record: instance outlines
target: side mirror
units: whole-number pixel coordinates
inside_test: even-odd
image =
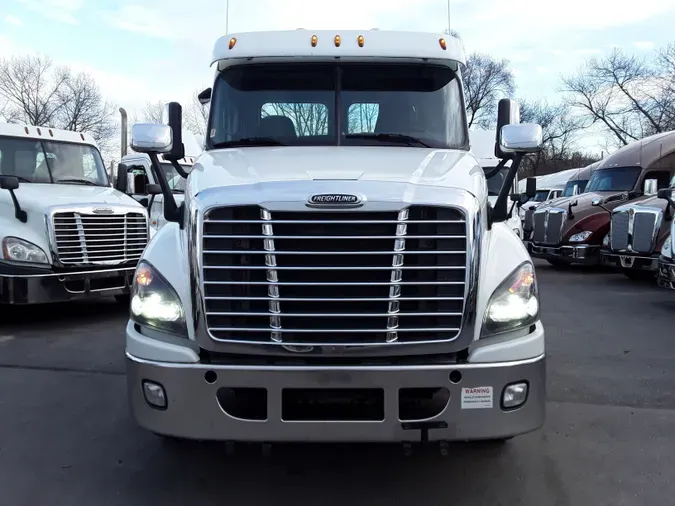
[[[169,161],[177,161],[185,157],[185,151],[182,139],[182,106],[176,102],[171,102],[165,105],[163,116],[163,120],[164,124],[170,127],[173,136],[172,141],[172,146],[165,153],[164,158]]]
[[[536,186],[537,182],[536,178],[532,177],[526,179],[526,190],[525,195],[529,198],[533,198],[536,194]]]
[[[644,182],[644,190],[643,190],[645,195],[656,195],[658,191],[658,180],[656,179],[646,179]]]
[[[212,93],[212,88],[207,88],[198,94],[198,99],[200,103],[200,104],[205,105],[209,103],[211,99]]]
[[[146,188],[146,193],[149,195],[158,195],[162,193],[160,184],[147,184],[145,190]]]
[[[126,194],[128,189],[128,167],[124,164],[119,162],[117,170],[117,175],[115,183],[115,188],[119,191]]]
[[[664,189],[659,189],[657,193],[657,197],[661,199],[668,200],[672,199],[673,192],[673,188],[662,188]]]
[[[160,153],[169,153],[173,145],[173,137],[172,129],[168,125],[150,124],[133,124],[131,134],[131,146],[134,151],[142,153],[147,153],[151,152]]]
[[[534,153],[540,151],[543,141],[543,134],[541,126],[537,124],[519,124],[517,125],[507,125],[502,128],[500,134],[500,141],[499,143],[501,151],[508,154],[513,153]]]
[[[503,127],[507,125],[516,125],[520,123],[520,107],[517,101],[505,98],[498,101],[498,111],[495,148],[495,156],[500,159],[508,157],[509,153],[502,150],[500,140],[500,133]]]
[[[510,194],[510,196],[509,197],[511,202],[520,202],[521,200],[521,194]]]
[[[594,198],[591,202],[591,204],[593,207],[597,207],[601,205],[602,201],[602,199],[600,198]]]
[[[13,191],[19,188],[19,180],[17,177],[9,176],[2,176],[0,179],[0,188],[4,190]]]

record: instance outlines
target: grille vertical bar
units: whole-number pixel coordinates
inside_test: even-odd
[[[270,339],[275,342],[282,342],[281,310],[279,299],[280,295],[278,283],[277,259],[275,253],[275,245],[273,227],[272,223],[262,223],[262,232],[264,237],[263,244],[264,250],[269,253],[265,253],[265,265],[270,268],[266,270],[266,278],[269,283],[268,288],[268,295],[270,298],[268,305],[270,314],[270,326],[272,330],[270,334]],[[272,215],[268,210],[262,209],[260,210],[262,220],[268,222],[272,220]]]
[[[407,223],[398,223],[396,229],[396,235],[392,265],[393,268],[391,276],[392,285],[390,286],[389,293],[390,300],[388,309],[387,330],[386,342],[392,343],[398,340],[398,334],[397,330],[399,323],[398,314],[400,310],[401,283],[403,280],[403,270],[399,268],[404,266],[404,262],[405,238],[407,231]],[[400,210],[397,220],[402,221],[408,220],[409,216],[409,209]]]

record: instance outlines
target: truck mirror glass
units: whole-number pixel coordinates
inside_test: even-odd
[[[520,123],[520,107],[517,101],[505,98],[498,101],[498,113],[495,146],[495,156],[501,159],[506,157],[510,154],[501,150],[500,138],[502,128],[507,125],[514,125]]]
[[[501,130],[499,143],[501,151],[508,154],[513,153],[533,153],[538,152],[541,148],[543,140],[543,134],[541,126],[537,124],[520,124],[516,125],[505,125]]]
[[[172,145],[165,153],[164,159],[171,161],[177,161],[185,157],[185,151],[182,139],[182,106],[177,102],[170,102],[164,107],[163,122],[172,130]]]
[[[19,180],[17,177],[9,176],[2,176],[0,179],[0,188],[9,191],[13,191],[19,188]]]
[[[199,93],[198,98],[200,104],[205,105],[209,103],[211,99],[212,93],[212,88],[208,88]]]
[[[128,168],[124,163],[119,163],[117,169],[117,174],[115,182],[115,188],[119,191],[126,194],[128,189]]]
[[[161,194],[161,186],[158,184],[150,184],[146,185],[146,193],[149,195],[157,195]]]
[[[646,179],[644,182],[644,190],[643,190],[645,195],[656,195],[658,190],[658,180],[656,179]]]
[[[147,153],[151,152],[160,153],[169,153],[173,145],[173,134],[172,129],[168,125],[152,124],[135,124],[132,126],[131,139],[131,146],[134,151],[142,153]]]
[[[529,198],[533,198],[536,194],[536,185],[537,181],[535,177],[531,177],[526,179],[526,190],[525,195]]]

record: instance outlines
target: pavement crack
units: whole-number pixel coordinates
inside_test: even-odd
[[[0,363],[0,369],[27,370],[74,373],[97,375],[120,376],[126,376],[126,371],[97,370],[69,367],[47,366],[20,365],[18,364],[4,364]]]

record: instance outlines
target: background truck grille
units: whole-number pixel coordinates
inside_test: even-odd
[[[534,214],[534,234],[533,239],[535,243],[557,245],[561,243],[562,239],[562,228],[566,218],[566,212],[562,210],[552,210],[548,209],[542,212],[538,212]]]
[[[466,222],[463,212],[452,208],[413,206],[397,212],[336,211],[270,212],[257,206],[214,208],[204,216],[202,274],[206,321],[211,336],[218,340],[315,344],[375,343],[452,340],[460,333],[464,304],[467,255]]]
[[[53,225],[56,242],[56,250],[58,259],[63,265],[76,264],[113,264],[139,260],[148,240],[147,220],[143,213],[130,213],[123,215],[109,215],[105,216],[75,212],[61,212],[53,215]]]
[[[535,210],[533,209],[531,210],[529,209],[525,211],[523,229],[526,231],[532,231],[534,228],[534,214]]]
[[[611,225],[611,233],[610,237],[612,250],[620,251],[624,251],[631,247],[632,252],[639,253],[648,254],[652,253],[655,247],[654,240],[655,231],[658,221],[658,215],[653,211],[642,211],[635,207],[632,224],[630,220],[630,210],[617,211],[612,214]]]

